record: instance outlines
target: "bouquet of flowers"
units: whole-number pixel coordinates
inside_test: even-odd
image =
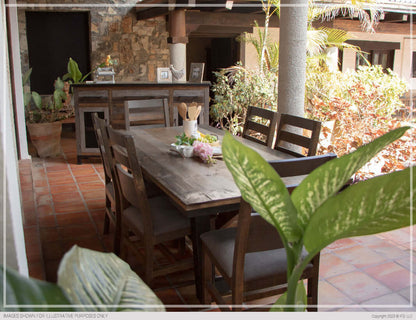
[[[194,154],[195,155],[197,156],[201,159],[206,163],[211,164],[215,163],[215,159],[213,159],[213,147],[208,143],[195,140],[193,144],[194,150],[193,148]]]

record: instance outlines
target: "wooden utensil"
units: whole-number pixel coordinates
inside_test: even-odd
[[[195,105],[190,105],[188,108],[188,112],[190,120],[196,120],[198,116],[197,111],[198,113],[198,107]]]
[[[197,108],[197,111],[196,118],[198,118],[200,114],[202,107],[200,104]]]
[[[186,104],[183,102],[181,103],[180,103],[178,107],[178,111],[183,120],[188,120],[187,115],[187,109],[188,109]]]

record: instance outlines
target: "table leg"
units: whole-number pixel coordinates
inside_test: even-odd
[[[210,230],[210,216],[209,215],[205,216],[200,216],[191,218],[191,229],[192,233],[191,235],[193,247],[194,271],[195,278],[196,294],[197,298],[201,301],[202,295],[202,245],[200,237],[201,234]]]

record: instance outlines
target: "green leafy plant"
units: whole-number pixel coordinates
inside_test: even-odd
[[[284,183],[274,169],[256,152],[238,142],[228,133],[224,136],[222,147],[224,160],[241,192],[242,197],[266,220],[278,230],[287,254],[287,269],[288,291],[277,300],[276,305],[284,305],[287,311],[297,310],[305,307],[306,295],[303,282],[299,280],[304,269],[314,256],[333,241],[343,238],[379,233],[410,225],[415,218],[413,208],[416,203],[416,171],[410,168],[374,178],[354,184],[340,192],[339,191],[356,171],[386,146],[402,136],[409,127],[404,127],[392,131],[342,157],[332,160],[318,168],[308,175],[290,195]],[[307,256],[302,258],[301,252],[303,247],[308,251]],[[272,310],[283,310],[277,306]]]
[[[196,139],[197,138],[192,137],[188,137],[184,132],[182,135],[179,135],[175,136],[176,140],[175,144],[178,145],[183,145],[192,146]]]
[[[244,123],[247,109],[249,105],[261,107],[267,107],[273,110],[277,111],[277,74],[269,71],[261,72],[257,70],[249,70],[245,68],[240,63],[235,66],[214,73],[217,81],[213,84],[212,89],[214,96],[213,103],[210,109],[210,115],[213,120],[217,122],[220,127],[229,131],[235,135],[242,133]]]
[[[0,283],[0,294],[1,302],[5,301],[6,305],[0,304],[0,311],[100,311],[110,312],[121,311],[164,311],[164,306],[149,287],[130,269],[129,265],[112,253],[103,253],[75,246],[67,252],[61,262],[58,272],[58,284],[51,283],[21,276],[15,270],[5,269],[5,280]],[[0,269],[3,275],[4,267],[0,265]],[[4,292],[6,296],[2,297]]]
[[[83,83],[87,78],[93,71],[88,72],[87,74],[83,75],[79,68],[78,63],[70,57],[67,66],[68,73],[66,73],[63,77],[63,81],[68,81],[73,84]]]
[[[65,109],[64,107],[64,103],[67,99],[67,94],[65,90],[65,83],[59,76],[54,83],[54,90],[52,96],[43,98],[36,92],[24,89],[24,103],[25,107],[26,121],[30,123],[36,123],[55,122],[67,118],[72,115],[72,112]],[[22,80],[25,87],[27,88],[31,76],[32,68],[30,68],[24,75]]]

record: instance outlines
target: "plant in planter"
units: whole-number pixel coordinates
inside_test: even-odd
[[[104,253],[75,246],[65,254],[59,265],[57,284],[24,277],[16,272],[0,265],[0,270],[4,277],[0,284],[0,311],[44,311],[57,312],[55,311],[103,311],[107,312],[124,311],[165,311],[164,306],[154,293],[135,272],[130,269],[129,265],[112,253]]]
[[[67,95],[64,90],[65,84],[59,77],[55,80],[54,87],[54,91],[52,96],[41,97],[37,92],[27,90],[24,94],[24,99],[26,119],[28,130],[31,140],[35,147],[37,152],[40,157],[49,157],[61,154],[60,138],[62,129],[62,124],[60,121],[73,115],[73,110],[64,107],[64,103],[67,98]],[[23,82],[24,86],[30,79],[31,69],[23,76]]]
[[[278,300],[273,310],[300,311],[304,310],[306,303],[306,294],[303,282],[299,280],[304,269],[314,256],[328,245],[339,239],[379,233],[415,224],[416,186],[416,170],[409,168],[380,176],[354,184],[339,192],[355,172],[386,146],[402,136],[410,127],[402,127],[386,134],[348,154],[330,161],[319,167],[306,177],[291,194],[275,170],[256,152],[238,142],[228,133],[224,137],[222,147],[224,160],[241,192],[242,197],[267,221],[275,227],[279,233],[287,254],[288,290]],[[302,247],[309,253],[302,257]]]

